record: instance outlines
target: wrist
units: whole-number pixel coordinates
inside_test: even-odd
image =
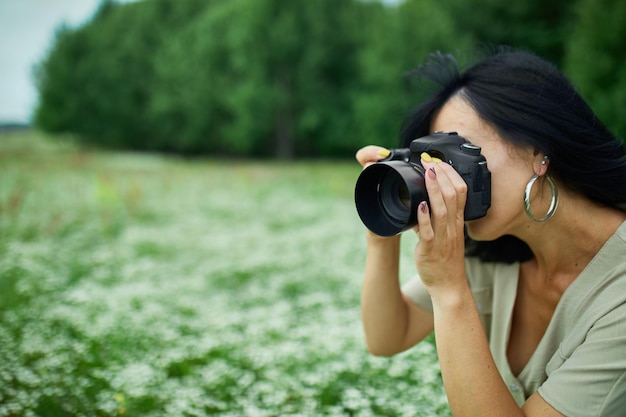
[[[463,284],[450,287],[431,288],[429,289],[434,309],[449,311],[466,311],[468,307],[473,308],[475,307],[475,303],[473,295],[465,280]]]
[[[387,237],[378,235],[372,232],[368,229],[366,233],[367,244],[387,244],[399,242],[401,235],[399,234]]]

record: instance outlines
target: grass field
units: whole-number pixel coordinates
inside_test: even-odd
[[[0,417],[35,416],[449,416],[432,339],[394,358],[376,358],[366,353],[360,320],[359,297],[364,257],[363,228],[352,205],[352,188],[360,167],[354,161],[282,163],[203,160],[187,161],[165,156],[81,150],[64,138],[51,138],[32,132],[0,134]],[[402,270],[409,277],[411,272],[412,237],[406,236]]]

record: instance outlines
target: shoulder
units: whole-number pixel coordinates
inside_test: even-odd
[[[607,243],[593,262],[566,291],[555,313],[554,322],[560,324],[552,329],[558,340],[557,350],[545,367],[547,379],[539,389],[540,395],[555,408],[567,415],[584,415],[605,416],[620,415],[626,407],[626,356],[624,349],[626,342],[626,229],[622,227]]]
[[[597,316],[593,325],[586,330],[578,343],[570,343],[572,338],[566,337],[546,367],[547,379],[538,391],[543,398],[555,408],[567,415],[583,415],[606,416],[621,415],[626,407],[626,356],[623,349],[626,344],[626,303],[622,302],[605,311],[601,316]]]
[[[626,272],[626,220],[607,241],[598,255],[603,255],[601,256],[596,256],[596,258],[602,261],[606,270],[614,270],[624,272]]]

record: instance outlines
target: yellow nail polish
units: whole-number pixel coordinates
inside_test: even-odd
[[[379,149],[378,151],[378,155],[380,155],[382,157],[388,157],[390,154],[390,150],[386,149]]]
[[[423,152],[420,157],[421,157],[421,160],[425,162],[432,162],[433,159],[432,158],[428,153],[424,152]]]
[[[432,161],[436,163],[441,163],[442,161],[441,159],[436,157],[432,157]]]

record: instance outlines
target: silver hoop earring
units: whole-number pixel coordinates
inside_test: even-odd
[[[549,219],[554,215],[558,205],[558,191],[556,186],[549,174],[545,176],[551,190],[552,196],[549,208],[547,212],[544,216],[540,218],[536,218],[532,211],[530,201],[530,194],[533,186],[535,182],[539,176],[535,174],[529,181],[525,189],[524,198],[525,209],[527,214],[531,220],[538,222],[544,222]]]

